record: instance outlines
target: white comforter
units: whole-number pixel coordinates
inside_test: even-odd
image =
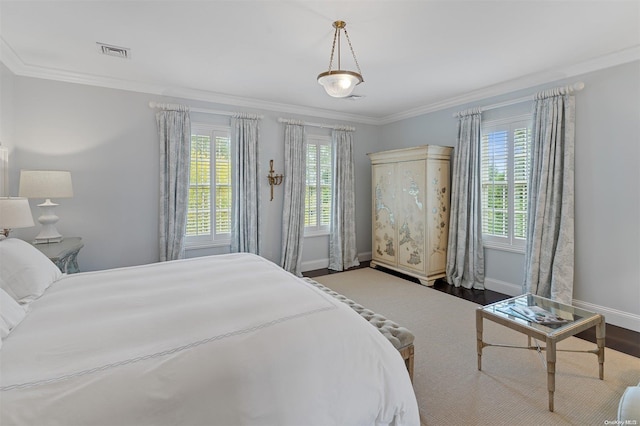
[[[6,338],[1,349],[0,416],[1,425],[153,425],[170,424],[193,425],[335,425],[420,424],[416,400],[402,358],[389,342],[353,310],[261,257],[244,254],[231,254],[65,276],[50,287],[41,298],[33,302],[25,320]]]

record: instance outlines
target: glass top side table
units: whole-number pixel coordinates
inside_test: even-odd
[[[489,346],[515,347],[536,350],[545,350],[547,365],[547,380],[549,396],[549,411],[554,411],[556,344],[560,341],[592,327],[596,327],[596,334],[597,348],[585,352],[597,354],[599,364],[599,377],[602,381],[604,374],[605,322],[604,316],[589,311],[531,294],[526,294],[477,308],[476,313],[477,352],[478,370],[481,370],[482,348]],[[506,345],[492,344],[483,341],[483,322],[484,318],[524,334],[528,337],[528,345],[524,347]],[[531,346],[531,337],[545,342],[545,347]]]
[[[80,250],[84,245],[81,237],[66,237],[60,242],[35,244],[33,245],[58,266],[61,271],[68,274],[80,272],[77,261],[77,256]]]

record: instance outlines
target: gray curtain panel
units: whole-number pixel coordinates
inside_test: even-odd
[[[259,238],[260,234],[259,223],[259,206],[260,202],[259,179],[258,144],[259,128],[259,119],[255,116],[247,114],[238,114],[235,119],[234,174],[233,185],[234,189],[232,211],[231,252],[243,252],[259,254]]]
[[[481,195],[480,169],[481,165],[480,151],[481,145],[481,113],[479,109],[473,109],[458,113],[458,130],[457,145],[454,150],[450,220],[446,270],[446,274],[448,283],[457,287],[484,289],[484,258],[482,238]]]
[[[285,150],[285,163],[284,174],[285,178],[282,232],[282,251],[281,266],[286,270],[298,276],[302,276],[301,271],[301,265],[304,229],[305,188],[306,178],[306,160],[304,138],[304,128],[302,123],[296,124],[285,124],[284,146]]]
[[[572,303],[574,264],[574,153],[575,131],[575,99],[564,87],[538,93],[535,97],[532,136],[531,170],[529,188],[527,241],[525,259],[524,291],[559,301],[568,304]]]
[[[189,110],[188,106],[176,106],[176,110],[163,110],[156,113],[157,125],[160,142],[160,208],[159,227],[160,261],[180,259],[184,254],[184,240],[186,228],[189,190],[190,147],[191,129]]]
[[[353,132],[335,128],[332,132],[333,156],[333,183],[332,212],[330,226],[329,269],[340,271],[359,265],[356,242],[355,205],[355,184]]]

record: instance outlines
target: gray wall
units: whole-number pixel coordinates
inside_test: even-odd
[[[157,226],[159,155],[154,111],[148,108],[148,101],[187,103],[195,107],[241,111],[246,109],[103,88],[15,76],[0,63],[2,89],[0,93],[0,142],[10,149],[10,195],[17,195],[19,169],[24,168],[68,169],[72,172],[75,194],[74,198],[58,200],[59,229],[63,234],[83,236],[85,246],[78,257],[83,271],[156,262],[158,258]],[[640,331],[640,176],[638,171],[640,122],[640,61],[537,87],[380,126],[343,122],[356,127],[356,194],[358,251],[366,258],[370,255],[371,223],[370,167],[366,152],[425,144],[456,146],[456,121],[451,114],[468,107],[486,105],[530,95],[539,89],[580,81],[587,85],[576,97],[576,268],[574,297],[577,304],[604,313],[609,322]],[[523,254],[486,249],[487,287],[511,294],[519,292],[522,280]],[[269,159],[274,159],[276,172],[283,168],[283,129],[277,117],[297,118],[315,122],[334,123],[326,119],[255,110],[265,116],[261,123],[261,168],[267,176]],[[276,188],[274,201],[270,202],[266,177],[262,189],[263,255],[278,263],[280,258],[282,198],[282,187]],[[328,256],[327,237],[306,238],[303,263],[308,269],[324,267]],[[486,116],[516,113],[531,107],[528,103],[488,112]],[[37,228],[15,231],[12,235],[28,240],[37,234]],[[229,120],[218,116],[194,114],[194,120]],[[226,249],[191,251],[189,257],[226,251]],[[38,217],[38,209],[32,201],[34,217]],[[309,128],[309,132],[328,132],[322,129]]]
[[[0,61],[0,145],[9,147],[9,142],[13,140],[14,110],[13,109],[14,76]],[[4,193],[4,184],[0,189],[0,195],[2,196],[11,195]]]
[[[575,221],[576,244],[574,298],[578,305],[599,310],[622,326],[640,330],[640,140],[640,62],[634,62],[546,85],[436,112],[386,125],[382,129],[383,147],[388,148],[406,147],[426,143],[456,146],[457,122],[452,113],[471,107],[489,105],[530,95],[538,90],[581,81],[585,82],[585,89],[576,94]],[[518,294],[523,278],[524,254],[489,249],[485,249],[487,287],[511,294]],[[482,116],[487,119],[530,111],[532,102],[486,111]]]
[[[276,121],[279,117],[299,119],[315,123],[336,124],[347,124],[356,128],[355,136],[355,145],[356,161],[355,165],[356,185],[357,244],[362,261],[370,258],[371,223],[370,212],[371,195],[370,186],[370,164],[366,154],[379,149],[378,144],[377,126],[335,121],[327,119],[287,114],[263,110],[258,112],[265,115],[260,124],[260,169],[265,171],[261,195],[261,210],[262,248],[261,255],[279,264],[281,256],[281,246],[283,199],[283,185],[274,188],[274,200],[270,201],[270,189],[266,178],[269,168],[269,160],[273,159],[275,173],[282,173],[284,166],[284,126]],[[303,255],[302,264],[303,270],[326,268],[328,264],[328,236],[306,237],[303,244]],[[200,113],[191,113],[192,121],[206,122],[213,124],[229,124],[229,117]],[[168,101],[183,102],[195,107],[234,111],[239,109],[223,105],[209,104],[181,99],[174,99]],[[228,247],[190,250],[187,257],[224,253],[228,252]],[[323,128],[308,126],[304,128],[307,134],[330,135],[332,131]]]
[[[3,114],[2,129],[7,124],[13,124],[13,132],[2,135],[2,143],[10,148],[10,195],[18,195],[19,169],[62,169],[71,171],[74,187],[74,198],[54,200],[60,204],[56,211],[60,219],[56,228],[65,236],[82,236],[85,246],[79,254],[80,268],[85,271],[158,262],[159,151],[154,110],[148,107],[149,101],[166,102],[183,102],[199,108],[236,111],[241,109],[222,105],[153,96],[140,93],[16,76],[2,66],[2,86],[12,89],[2,94],[2,104],[13,114]],[[377,126],[366,125],[266,111],[251,111],[265,115],[260,125],[260,156],[265,178],[261,190],[262,255],[279,264],[281,253],[281,218],[283,202],[283,186],[276,187],[274,200],[270,201],[267,180],[270,159],[274,159],[276,172],[281,172],[284,164],[283,141],[283,125],[277,122],[278,117],[295,118],[315,122],[355,126],[356,164],[356,195],[358,250],[365,259],[370,252],[370,170],[366,153],[377,149]],[[303,261],[307,269],[326,267],[328,263],[328,237],[306,238]],[[228,116],[194,113],[191,120],[228,124]],[[29,240],[37,234],[38,227],[13,231],[12,236]],[[228,252],[227,248],[188,251],[187,257]],[[307,133],[330,134],[328,129],[308,127]],[[40,216],[35,200],[31,202],[34,218]]]

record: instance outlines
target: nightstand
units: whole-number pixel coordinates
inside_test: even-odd
[[[54,243],[34,244],[33,245],[52,261],[64,273],[70,274],[79,272],[79,269],[77,261],[77,256],[80,250],[84,245],[82,242],[80,237],[68,237],[59,242]]]

